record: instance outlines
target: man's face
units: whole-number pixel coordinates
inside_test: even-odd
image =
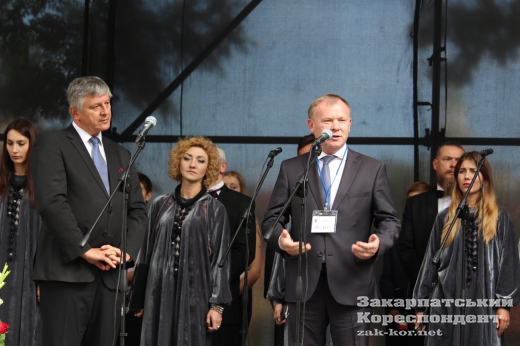
[[[437,183],[443,187],[445,182],[454,178],[454,169],[457,162],[464,152],[461,148],[454,146],[449,146],[447,145],[440,148],[438,156],[433,160],[433,167],[436,172],[437,178]]]
[[[312,118],[308,119],[308,124],[310,131],[314,134],[315,138],[320,137],[324,129],[330,129],[333,135],[332,139],[325,141],[322,145],[322,149],[324,153],[331,155],[335,153],[346,143],[350,129],[351,123],[350,110],[344,103],[339,100],[337,102],[331,105],[326,101],[322,101],[315,109]]]
[[[111,112],[111,108],[110,99],[108,95],[97,96],[87,95],[85,97],[85,101],[81,110],[79,110],[70,106],[69,111],[77,125],[91,135],[96,136],[102,131],[108,130],[110,128]]]

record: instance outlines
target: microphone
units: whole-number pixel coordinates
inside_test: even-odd
[[[143,137],[145,137],[149,130],[156,125],[156,118],[152,116],[148,116],[146,119],[144,124],[142,128],[139,132],[136,138],[135,143],[137,143],[141,141]]]
[[[276,156],[280,153],[282,152],[282,148],[280,147],[279,147],[275,149],[270,151],[269,155],[267,156],[270,158],[272,158]]]
[[[318,146],[320,145],[327,140],[329,140],[333,137],[332,132],[332,131],[328,129],[324,129],[320,137],[317,138],[314,142],[312,146]]]
[[[480,151],[480,155],[484,157],[490,155],[494,153],[492,152],[494,152],[492,148],[488,148],[490,149],[487,149]]]

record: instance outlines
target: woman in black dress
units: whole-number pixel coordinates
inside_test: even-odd
[[[25,119],[16,119],[9,124],[5,130],[0,165],[0,213],[1,217],[0,240],[0,267],[7,263],[11,272],[5,281],[5,285],[0,291],[0,296],[4,302],[0,307],[0,319],[9,324],[10,328],[6,336],[6,345],[34,346],[41,345],[41,328],[40,309],[37,300],[37,287],[32,278],[33,264],[41,223],[41,219],[35,208],[34,190],[29,168],[33,144],[37,136],[37,129],[33,123]]]
[[[224,305],[231,303],[231,295],[229,287],[229,261],[220,269],[218,265],[229,243],[228,219],[224,206],[217,200],[206,193],[206,188],[214,182],[218,175],[220,162],[216,148],[210,140],[202,137],[191,137],[179,141],[169,154],[169,174],[171,178],[180,182],[173,193],[161,196],[154,200],[149,213],[149,225],[139,257],[138,262],[149,264],[141,340],[142,346],[169,345],[211,345],[211,333],[220,327]]]

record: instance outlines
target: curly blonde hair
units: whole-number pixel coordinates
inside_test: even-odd
[[[171,179],[181,182],[182,177],[180,171],[180,161],[185,153],[192,147],[198,147],[204,150],[208,156],[208,164],[206,172],[202,182],[203,186],[207,188],[213,184],[217,180],[220,169],[220,158],[215,145],[210,139],[200,136],[193,136],[191,137],[185,137],[184,139],[180,139],[175,147],[170,150],[168,161],[169,165],[168,174]]]

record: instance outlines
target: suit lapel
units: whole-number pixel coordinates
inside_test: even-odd
[[[357,173],[360,166],[360,161],[359,154],[352,150],[348,150],[347,157],[344,168],[339,187],[335,197],[333,205],[331,210],[337,210],[339,205],[345,197]]]
[[[317,164],[315,162],[308,174],[308,189],[310,192],[310,194],[316,202],[317,205],[320,210],[324,209],[324,202],[321,191],[322,187],[319,176]],[[302,155],[302,162],[303,168],[302,175],[307,165],[308,155]]]
[[[436,189],[433,190],[428,193],[428,204],[427,202],[428,208],[428,225],[433,225],[436,217],[438,213],[438,200],[436,192]],[[429,227],[428,232],[432,231],[431,230],[431,227]]]
[[[219,194],[218,194],[216,199],[222,203],[223,204],[225,203],[228,193],[229,190],[225,184],[224,184],[221,189]]]
[[[105,154],[107,159],[107,166],[109,177],[110,187],[110,191],[113,192],[113,190],[117,185],[119,180],[124,173],[124,171],[128,167],[120,167],[118,158],[117,160],[117,155],[115,151],[114,145],[118,145],[110,141],[103,138],[103,145],[105,150]]]
[[[102,189],[106,196],[106,190],[98,171],[81,138],[73,126],[74,125],[70,125],[67,129],[67,137],[71,140],[71,144],[75,147],[82,158],[86,164],[90,172],[94,178]]]

